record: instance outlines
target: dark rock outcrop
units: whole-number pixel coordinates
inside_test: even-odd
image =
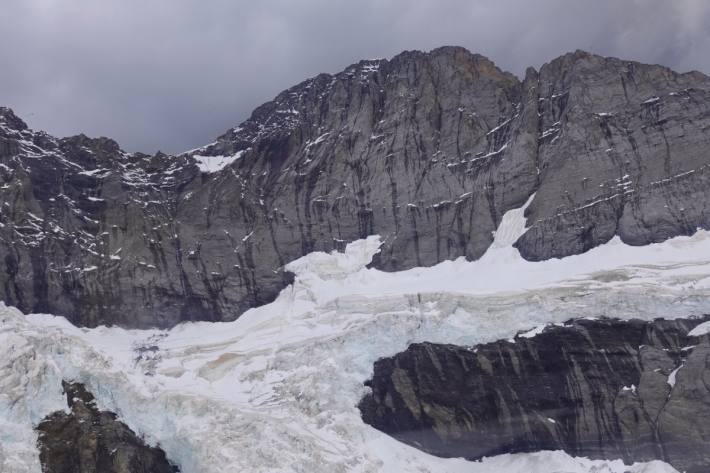
[[[161,449],[147,446],[139,437],[124,424],[116,419],[115,414],[97,409],[92,395],[80,384],[63,382],[71,413],[57,412],[46,417],[37,428],[39,434],[38,445],[43,473],[176,473],[180,470],[170,463]]]
[[[371,234],[382,234],[385,244],[374,265],[386,270],[399,270],[463,256],[476,260],[487,248],[503,214],[536,194],[528,212],[529,231],[516,243],[525,258],[536,260],[580,253],[617,235],[630,244],[644,244],[710,227],[708,152],[710,121],[710,78],[698,73],[676,74],[669,69],[576,52],[557,59],[520,79],[497,68],[490,60],[460,48],[446,47],[427,53],[409,51],[388,60],[362,61],[335,75],[323,74],[299,84],[256,109],[248,120],[203,148],[178,156],[125,154],[113,140],[81,136],[59,139],[31,130],[8,109],[0,108],[0,255],[0,298],[24,311],[61,314],[80,325],[116,324],[133,327],[170,326],[184,320],[232,320],[246,309],[272,300],[290,280],[282,265],[311,251],[342,249],[346,243]],[[202,173],[194,156],[236,157],[220,171]]]
[[[710,336],[689,337],[688,332],[700,323],[702,319],[658,320],[651,322],[602,319],[598,320],[576,320],[561,326],[548,327],[541,334],[469,347],[420,343],[393,357],[375,362],[373,379],[365,383],[373,389],[360,403],[363,421],[398,439],[435,455],[473,459],[505,453],[563,450],[573,455],[601,459],[621,458],[628,462],[662,460],[687,473],[698,473],[710,471],[710,342]]]

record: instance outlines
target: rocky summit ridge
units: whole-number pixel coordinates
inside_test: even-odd
[[[335,75],[321,74],[283,92],[254,111],[251,117],[207,146],[180,155],[125,153],[113,139],[78,136],[60,139],[32,130],[7,107],[0,110],[0,299],[25,311],[62,314],[78,325],[116,324],[127,327],[168,327],[187,320],[233,320],[249,308],[271,301],[291,279],[282,266],[308,252],[342,249],[347,242],[380,233],[385,244],[373,265],[389,271],[429,265],[462,256],[475,260],[485,252],[504,213],[534,197],[526,212],[529,229],[515,244],[526,259],[539,260],[581,253],[618,235],[627,244],[642,245],[710,228],[710,154],[710,78],[698,72],[679,74],[665,67],[602,57],[579,51],[555,59],[536,70],[530,67],[522,80],[497,68],[492,61],[459,47],[443,47],[430,52],[406,51],[389,60],[362,61]]]

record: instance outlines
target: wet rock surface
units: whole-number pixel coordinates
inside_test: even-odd
[[[128,327],[171,326],[186,320],[233,320],[249,308],[271,301],[290,280],[282,265],[311,251],[343,249],[346,243],[373,234],[381,234],[385,245],[373,264],[387,271],[426,266],[461,256],[475,260],[485,252],[504,212],[522,205],[535,192],[527,214],[530,230],[515,244],[526,259],[539,260],[583,252],[616,236],[636,246],[710,227],[709,199],[710,79],[699,73],[678,74],[666,68],[575,52],[528,71],[523,81],[497,68],[490,60],[454,46],[428,52],[407,51],[389,60],[361,61],[334,75],[322,74],[291,88],[255,110],[250,118],[205,147],[178,156],[127,154],[111,139],[80,136],[59,139],[31,130],[7,108],[0,108],[0,270],[0,299],[27,312],[62,314],[78,325],[116,324]]]
[[[92,395],[81,384],[63,383],[71,413],[57,412],[46,417],[37,428],[39,434],[38,441],[42,471],[46,473],[176,473],[180,470],[170,463],[161,449],[149,446],[123,423],[117,420],[115,414],[97,409]]]
[[[687,332],[709,317],[695,319],[643,321],[595,320],[574,320],[562,326],[550,326],[540,333],[520,334],[513,339],[469,347],[423,343],[412,344],[405,352],[375,362],[373,378],[366,383],[373,390],[363,398],[359,406],[364,422],[408,444],[438,456],[474,459],[505,453],[563,450],[571,455],[599,459],[621,458],[630,463],[657,459],[668,462],[680,471],[698,473],[710,471],[710,345],[710,336],[690,337]]]

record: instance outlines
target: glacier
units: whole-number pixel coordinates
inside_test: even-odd
[[[248,311],[233,323],[184,323],[170,330],[127,330],[115,327],[78,328],[65,319],[45,314],[24,314],[0,303],[0,471],[11,473],[40,472],[34,427],[47,413],[67,408],[61,390],[61,379],[84,383],[97,399],[100,408],[110,410],[153,445],[159,445],[184,473],[237,471],[260,472],[381,472],[524,473],[669,473],[677,470],[659,461],[625,466],[622,461],[574,458],[562,452],[502,455],[475,462],[434,457],[401,443],[363,423],[356,405],[367,389],[362,383],[371,376],[374,360],[405,350],[409,344],[422,341],[468,345],[506,339],[575,317],[672,318],[710,313],[710,232],[699,230],[693,235],[641,247],[627,246],[617,238],[584,254],[539,262],[526,262],[512,245],[526,230],[524,207],[507,212],[494,236],[494,244],[477,262],[460,259],[391,274],[367,267],[382,242],[377,235],[348,244],[344,253],[312,253],[286,265],[295,275],[294,283],[282,291],[274,302]]]

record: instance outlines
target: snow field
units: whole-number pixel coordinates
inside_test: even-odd
[[[475,462],[434,457],[400,443],[361,422],[356,405],[366,390],[362,383],[371,375],[374,361],[406,349],[410,343],[424,341],[470,345],[504,339],[575,317],[668,318],[710,313],[710,233],[702,231],[647,247],[630,247],[615,239],[582,255],[536,263],[524,261],[511,245],[525,230],[524,207],[506,213],[489,251],[478,261],[457,260],[396,273],[386,273],[365,267],[381,246],[377,235],[349,244],[344,253],[312,253],[287,265],[297,278],[273,303],[250,310],[233,323],[186,323],[168,331],[110,328],[80,329],[61,318],[47,315],[24,316],[12,308],[0,307],[0,471],[39,472],[33,427],[47,413],[65,408],[59,380],[69,379],[87,384],[102,408],[114,411],[129,426],[163,448],[185,473],[237,471],[260,472],[350,472],[553,473],[668,473],[676,470],[659,462],[626,466],[618,460],[598,461],[570,457],[562,452],[504,455]]]

